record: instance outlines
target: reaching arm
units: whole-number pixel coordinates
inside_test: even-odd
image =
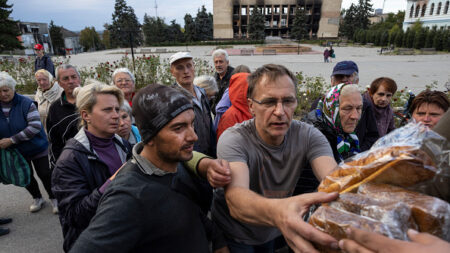
[[[286,239],[291,248],[295,251],[300,251],[317,252],[309,241],[313,241],[330,247],[337,248],[337,241],[329,235],[319,231],[303,221],[302,217],[307,211],[312,204],[332,201],[339,195],[335,193],[328,194],[322,193],[303,194],[299,196],[282,199],[269,199],[259,195],[249,189],[249,171],[247,165],[242,162],[230,162],[231,176],[231,183],[226,187],[225,194],[226,199],[231,215],[236,219],[247,223],[278,227]]]
[[[327,156],[322,156],[315,158],[311,163],[312,168],[315,175],[318,180],[321,181],[335,169],[337,168],[337,164],[333,157]]]

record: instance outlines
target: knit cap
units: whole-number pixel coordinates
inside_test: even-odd
[[[144,143],[148,143],[153,137],[157,135],[160,130],[173,119],[181,113],[189,109],[194,109],[190,98],[180,91],[170,87],[157,84],[152,84],[141,89],[133,98],[133,104],[132,113],[135,118],[136,123]]]

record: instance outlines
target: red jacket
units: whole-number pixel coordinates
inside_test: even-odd
[[[233,126],[238,123],[245,121],[252,118],[252,116],[249,110],[247,102],[247,95],[248,85],[247,78],[249,74],[247,73],[239,73],[233,75],[230,80],[229,91],[229,95],[232,106],[224,113],[219,122],[217,130],[217,141],[221,134],[228,128]]]

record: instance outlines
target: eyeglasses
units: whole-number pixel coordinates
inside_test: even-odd
[[[270,108],[274,108],[280,103],[282,104],[283,108],[290,108],[294,107],[297,101],[295,98],[291,97],[287,98],[284,98],[280,100],[274,98],[270,98],[264,99],[261,101],[251,98],[251,100],[260,105],[268,109]]]

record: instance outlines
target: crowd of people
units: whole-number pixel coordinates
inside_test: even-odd
[[[331,74],[331,88],[313,104],[309,113],[301,120],[293,119],[298,100],[297,78],[283,65],[265,64],[253,71],[243,65],[231,67],[227,51],[219,49],[211,53],[216,72],[214,76],[196,76],[193,56],[188,52],[177,52],[169,58],[171,72],[176,81],[170,87],[152,83],[136,92],[134,74],[124,67],[113,71],[111,85],[88,79],[83,85],[77,67],[67,64],[59,66],[53,74],[42,47],[37,46],[36,77],[37,89],[34,101],[15,92],[16,81],[6,72],[0,72],[0,149],[16,148],[31,167],[31,183],[25,188],[32,196],[31,212],[38,212],[45,203],[33,173],[39,176],[49,197],[53,213],[58,214],[64,239],[63,248],[64,252],[145,252],[150,249],[156,252],[271,252],[286,245],[296,252],[315,252],[314,244],[351,252],[366,252],[396,249],[400,252],[449,252],[450,244],[430,235],[409,231],[411,242],[403,242],[354,228],[348,229],[348,239],[338,241],[329,235],[314,228],[302,218],[311,205],[334,201],[338,193],[319,193],[315,191],[320,181],[346,159],[370,148],[376,140],[395,129],[392,98],[397,90],[397,83],[389,77],[376,78],[362,95],[359,86],[359,68],[354,61],[338,61]],[[416,96],[410,107],[413,121],[420,122],[433,129],[444,115],[449,118],[449,100],[445,92],[426,90]],[[0,227],[0,236],[9,233],[8,229]],[[10,223],[11,219],[1,218],[0,225]],[[335,52],[327,51],[326,62]]]

